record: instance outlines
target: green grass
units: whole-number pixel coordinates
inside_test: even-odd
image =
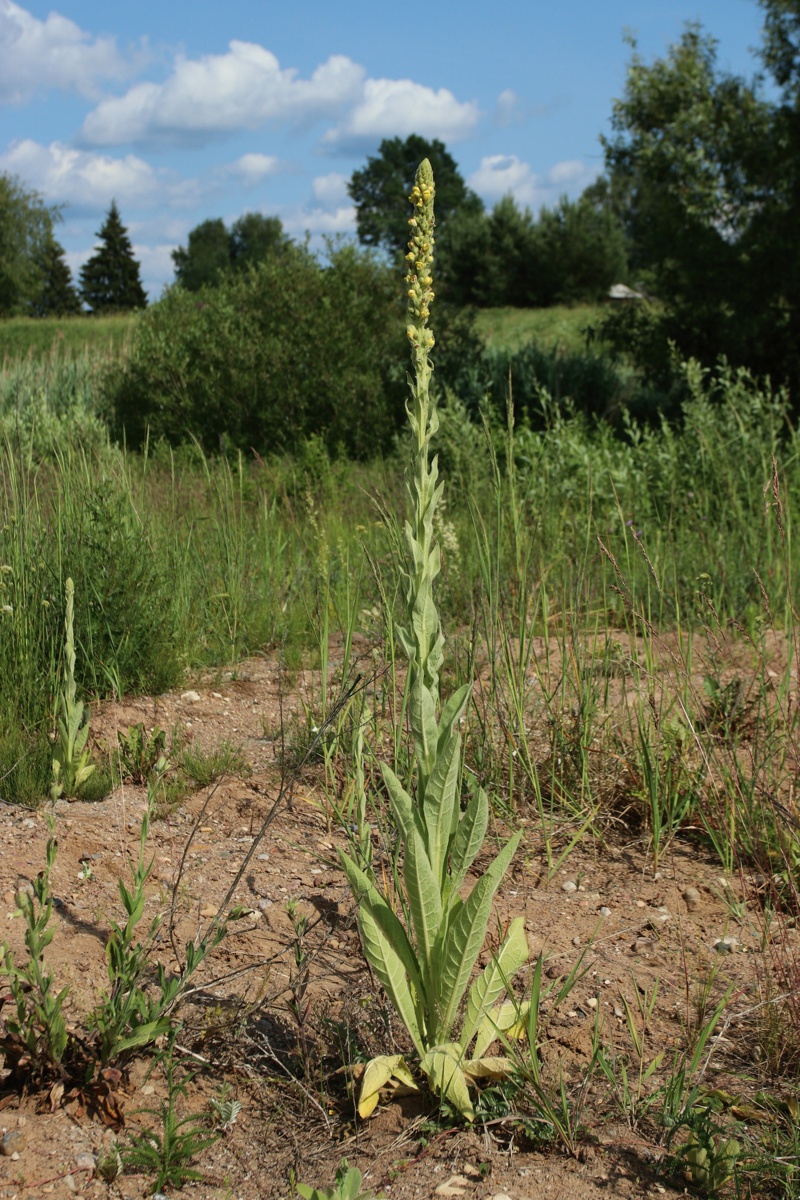
[[[11,364],[30,355],[38,360],[55,354],[74,357],[87,351],[120,352],[124,349],[132,334],[137,317],[125,314],[102,317],[80,317],[46,318],[13,317],[0,320],[0,366],[4,370]]]
[[[515,350],[530,342],[536,342],[546,347],[557,346],[561,349],[575,351],[582,349],[585,345],[583,332],[586,327],[596,321],[603,312],[602,305],[579,305],[572,307],[562,305],[544,309],[495,308],[480,310],[477,315],[477,329],[487,346],[494,349]]]

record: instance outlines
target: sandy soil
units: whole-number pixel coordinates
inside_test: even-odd
[[[196,1162],[205,1179],[185,1190],[196,1198],[275,1198],[291,1196],[291,1180],[328,1186],[342,1157],[361,1169],[369,1187],[397,1200],[434,1196],[586,1199],[681,1194],[657,1170],[663,1153],[648,1126],[633,1130],[596,1079],[585,1099],[586,1129],[574,1156],[532,1143],[519,1123],[504,1117],[473,1129],[436,1127],[431,1105],[414,1095],[381,1105],[371,1121],[356,1121],[341,1070],[347,1039],[369,1054],[404,1044],[362,960],[352,901],[334,857],[343,838],[327,820],[318,766],[303,770],[257,846],[230,899],[247,910],[198,975],[179,1014],[184,1023],[177,1042],[197,1071],[179,1111],[199,1111],[225,1082],[242,1107],[237,1120]],[[532,959],[543,951],[548,983],[580,964],[584,974],[560,1009],[549,1013],[540,1054],[553,1077],[560,1068],[574,1090],[590,1054],[595,1019],[607,1044],[627,1048],[623,1003],[659,985],[649,1036],[652,1054],[664,1049],[667,1066],[696,1020],[705,984],[711,1005],[730,983],[735,994],[710,1048],[704,1083],[726,1087],[743,1066],[758,1083],[750,1010],[758,1003],[758,976],[768,969],[758,924],[736,914],[748,881],[725,878],[688,838],[678,837],[655,872],[643,836],[610,824],[605,835],[581,844],[548,880],[540,831],[532,814],[522,819],[526,837],[498,897],[497,927],[524,912]],[[242,746],[252,773],[204,788],[153,825],[150,842],[156,865],[147,889],[146,917],[165,917],[156,952],[170,971],[185,942],[207,928],[257,837],[279,791],[279,668],[258,658],[242,665],[237,676],[210,676],[192,686],[199,699],[171,696],[98,706],[91,719],[94,740],[115,745],[117,731],[141,721],[211,748],[226,740]],[[122,916],[116,880],[137,848],[145,792],[125,783],[99,804],[58,802],[54,815],[60,850],[53,873],[55,937],[46,954],[59,986],[68,985],[67,1023],[79,1030],[107,983],[104,951],[110,916]],[[0,1199],[142,1196],[149,1180],[124,1173],[110,1185],[95,1176],[93,1156],[152,1120],[136,1110],[156,1104],[165,1093],[163,1074],[143,1057],[130,1061],[114,1088],[122,1121],[104,1123],[67,1094],[18,1093],[0,1071],[0,1136],[17,1131],[0,1162]],[[47,815],[0,805],[0,915],[3,938],[19,953],[23,924],[14,918],[14,894],[43,868]],[[303,988],[298,983],[296,928],[286,908],[290,901],[307,924],[301,945],[308,964]],[[299,704],[296,691],[283,708],[286,721]]]

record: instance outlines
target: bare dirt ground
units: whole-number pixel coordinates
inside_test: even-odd
[[[367,1123],[356,1120],[341,1069],[355,1046],[367,1054],[404,1044],[361,957],[352,901],[335,857],[343,836],[327,822],[317,768],[301,775],[258,846],[231,899],[247,910],[199,973],[182,1008],[178,1045],[196,1070],[179,1113],[199,1111],[225,1082],[242,1107],[235,1124],[195,1162],[205,1177],[185,1190],[200,1199],[290,1197],[293,1181],[329,1186],[342,1157],[363,1171],[366,1186],[395,1200],[437,1195],[583,1200],[681,1194],[658,1170],[663,1151],[649,1135],[633,1129],[594,1081],[585,1097],[585,1134],[575,1156],[533,1143],[519,1124],[504,1117],[474,1128],[443,1128],[428,1100],[413,1096],[383,1104]],[[589,1059],[596,1014],[605,1043],[627,1047],[622,1004],[659,985],[649,1037],[653,1054],[664,1049],[666,1067],[705,1007],[733,985],[728,1015],[709,1045],[704,1083],[725,1088],[746,1069],[758,1085],[750,1011],[758,1004],[758,979],[768,967],[758,929],[737,905],[747,881],[729,878],[689,838],[677,837],[656,872],[644,837],[614,826],[578,846],[550,880],[534,813],[523,819],[525,839],[497,898],[497,932],[512,915],[524,912],[532,959],[543,951],[548,982],[567,974],[580,959],[584,973],[563,1005],[549,1016],[541,1051],[543,1062],[575,1084]],[[165,913],[157,954],[169,970],[185,942],[209,926],[276,797],[280,779],[276,733],[280,669],[268,660],[254,659],[231,674],[208,676],[194,685],[198,700],[175,695],[98,706],[92,715],[92,737],[113,747],[117,732],[137,723],[178,731],[209,750],[224,740],[241,745],[252,773],[202,789],[153,825],[149,843],[156,865],[148,887],[146,918]],[[104,949],[110,916],[121,917],[117,880],[137,848],[146,792],[125,783],[99,804],[58,802],[54,816],[60,849],[53,873],[55,937],[46,954],[59,986],[68,985],[67,1022],[79,1030],[107,983]],[[93,1172],[96,1154],[153,1119],[136,1110],[156,1106],[165,1093],[163,1074],[144,1056],[129,1061],[116,1090],[124,1124],[106,1123],[66,1097],[17,1093],[0,1070],[0,1136],[18,1130],[0,1164],[0,1199],[143,1196],[149,1178],[124,1174],[108,1185]],[[0,805],[0,936],[19,953],[23,933],[13,897],[44,866],[47,815]],[[298,984],[297,919],[307,918],[301,946],[309,977]],[[498,825],[490,842],[507,833]]]

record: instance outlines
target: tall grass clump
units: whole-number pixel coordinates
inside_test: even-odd
[[[118,359],[115,355],[84,352],[74,358],[57,347],[42,358],[30,353],[23,358],[5,360],[0,371],[0,438],[15,448],[25,461],[31,464],[67,447],[100,448],[109,441],[106,427],[98,414],[101,381]]]

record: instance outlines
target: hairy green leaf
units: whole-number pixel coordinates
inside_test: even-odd
[[[429,857],[439,888],[443,889],[450,838],[458,818],[458,800],[457,791],[460,769],[461,736],[457,733],[451,735],[438,752],[435,764],[426,788],[423,811]]]
[[[521,832],[513,836],[500,852],[475,886],[456,917],[448,923],[446,939],[441,947],[441,973],[437,981],[436,1033],[438,1038],[447,1037],[452,1029],[460,1002],[484,942],[493,896],[512,859],[521,838]]]
[[[523,918],[518,916],[511,923],[505,938],[497,954],[470,987],[460,1040],[463,1048],[467,1048],[485,1015],[505,989],[511,978],[528,958],[528,947]],[[480,1048],[476,1045],[474,1056],[480,1058],[487,1046]]]
[[[429,983],[428,992],[432,991],[434,985],[431,976],[434,948],[442,923],[442,907],[440,889],[421,837],[415,828],[405,844],[404,880],[416,939],[421,974]]]

